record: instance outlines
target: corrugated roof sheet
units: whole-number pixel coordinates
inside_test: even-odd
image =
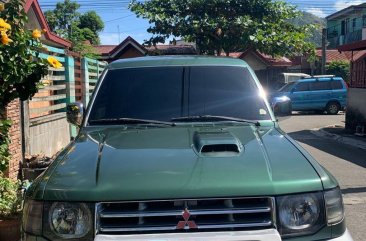
[[[351,57],[350,59],[351,55],[350,57],[349,55],[342,52],[341,53],[336,49],[332,50],[327,50],[326,53],[326,63],[329,63],[333,61],[350,61]],[[316,52],[316,56],[320,57],[321,59],[322,55],[322,51],[321,49],[317,49]]]

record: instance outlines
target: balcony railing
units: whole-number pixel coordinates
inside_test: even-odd
[[[330,32],[327,33],[328,38],[327,40],[329,44],[328,45],[329,48],[336,48],[341,45],[353,43],[362,40],[362,29],[361,29],[348,33],[344,35],[339,35],[338,37],[338,33],[336,31]]]

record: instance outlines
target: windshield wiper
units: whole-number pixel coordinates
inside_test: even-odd
[[[92,125],[111,124],[117,125],[122,124],[147,124],[160,125],[175,126],[175,123],[169,122],[160,121],[156,120],[139,119],[131,118],[107,118],[103,119],[89,120],[88,123]]]
[[[224,116],[204,115],[200,115],[202,116],[189,116],[173,118],[172,117],[171,121],[180,122],[190,122],[205,121],[209,122],[220,121],[229,121],[245,123],[253,124],[256,126],[260,126],[260,123],[257,121],[243,119],[239,118]]]

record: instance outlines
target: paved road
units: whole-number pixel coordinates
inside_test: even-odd
[[[340,125],[344,125],[345,116],[341,114],[334,116],[296,113],[289,117],[281,117],[279,120],[281,128],[297,141],[310,153],[326,168],[336,177],[340,184],[344,197],[347,225],[355,241],[366,241],[366,151],[339,143],[334,141],[321,138],[314,135],[309,130],[335,124]]]

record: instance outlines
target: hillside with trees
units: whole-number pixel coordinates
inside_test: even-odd
[[[291,20],[292,23],[297,26],[304,26],[309,24],[313,24],[316,25],[316,29],[311,30],[312,36],[308,40],[313,43],[314,43],[316,47],[320,47],[321,46],[322,38],[322,29],[326,27],[326,20],[315,15],[307,12],[302,12],[302,16],[297,17]]]

